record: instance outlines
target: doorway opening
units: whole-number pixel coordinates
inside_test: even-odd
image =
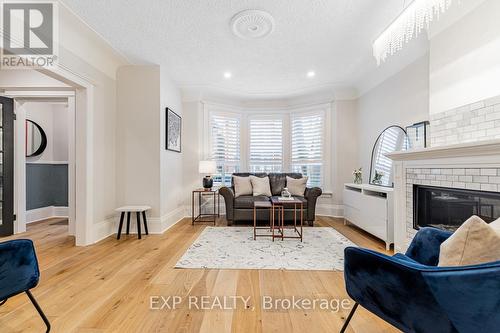
[[[69,232],[69,176],[70,156],[69,149],[71,120],[67,99],[40,99],[36,100],[18,101],[25,113],[25,122],[24,131],[26,164],[25,162],[26,184],[25,191],[26,195],[25,212],[25,220],[27,225],[45,221],[67,227]]]
[[[76,246],[84,246],[92,244],[94,240],[92,215],[94,211],[92,206],[93,172],[92,158],[93,150],[92,131],[93,125],[92,121],[94,92],[94,86],[90,81],[63,68],[57,68],[49,70],[26,70],[6,71],[0,70],[0,103],[3,109],[3,114],[12,115],[7,123],[13,127],[9,132],[4,127],[3,138],[9,137],[10,141],[9,147],[13,150],[12,156],[3,160],[3,167],[11,167],[7,171],[12,170],[9,177],[3,177],[3,181],[12,184],[12,189],[6,192],[4,184],[2,193],[9,192],[8,196],[2,199],[3,206],[10,207],[9,214],[5,213],[7,209],[2,209],[4,218],[5,232],[0,233],[4,236],[26,232],[26,221],[33,222],[37,219],[30,214],[32,209],[27,209],[26,177],[27,163],[31,164],[30,157],[26,157],[26,104],[38,102],[56,104],[66,104],[68,113],[68,130],[69,142],[67,167],[68,181],[67,209],[56,200],[49,203],[54,216],[68,215],[68,233],[75,236],[74,241]],[[4,176],[8,173],[3,172]]]
[[[68,235],[75,235],[75,150],[75,100],[73,92],[64,92],[51,97],[49,92],[46,96],[32,97],[15,97],[16,122],[15,131],[15,161],[14,172],[16,181],[15,188],[15,210],[17,215],[16,226],[19,232],[26,231],[26,226],[32,223],[47,222],[52,222],[67,226]]]

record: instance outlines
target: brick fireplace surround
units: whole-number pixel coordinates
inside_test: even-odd
[[[395,210],[394,215],[395,251],[404,253],[417,231],[413,227],[413,184],[462,189],[468,189],[495,192],[500,192],[500,139],[435,147],[393,153],[388,155],[394,162],[394,204]]]
[[[430,136],[431,148],[417,149],[404,152],[398,152],[388,155],[394,162],[394,204],[395,210],[394,215],[395,251],[404,252],[417,232],[413,227],[413,185],[421,185],[495,192],[500,192],[500,96],[491,98],[454,109],[432,114],[430,118]]]

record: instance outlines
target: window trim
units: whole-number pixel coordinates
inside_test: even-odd
[[[325,103],[313,104],[297,107],[265,107],[254,108],[237,106],[203,101],[203,115],[202,119],[203,133],[200,138],[203,142],[202,146],[203,150],[200,155],[200,159],[206,159],[210,157],[211,137],[210,122],[210,114],[214,113],[230,115],[238,115],[240,117],[240,170],[249,170],[249,138],[250,134],[249,129],[249,119],[253,117],[283,117],[283,172],[288,172],[292,169],[291,152],[291,119],[294,114],[306,115],[322,112],[324,120],[323,131],[323,163],[322,188],[324,192],[331,192],[333,178],[331,173],[332,157],[332,150],[333,146],[332,142],[333,134],[332,117],[333,108],[332,103]]]

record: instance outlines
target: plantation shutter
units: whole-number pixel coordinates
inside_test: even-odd
[[[322,111],[317,113],[299,114],[293,114],[291,121],[291,139],[292,143],[291,148],[292,154],[291,159],[292,167],[292,171],[301,173],[305,176],[309,177],[308,182],[308,186],[316,186],[321,187],[323,184],[323,178],[324,138],[324,115]]]
[[[251,172],[282,172],[283,166],[283,118],[250,118],[249,123],[249,164]]]
[[[230,186],[231,182],[231,175],[236,172],[239,172],[240,168],[240,117],[237,115],[210,113],[210,127],[211,133],[210,137],[211,141],[211,159],[217,162],[217,173],[214,177],[214,182],[217,184]]]

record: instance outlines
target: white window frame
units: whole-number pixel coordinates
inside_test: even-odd
[[[311,116],[320,115],[323,119],[322,137],[321,144],[322,149],[321,153],[322,157],[322,162],[321,187],[325,188],[325,184],[329,184],[329,178],[327,178],[327,174],[329,175],[330,171],[329,162],[330,158],[326,156],[327,148],[326,150],[327,139],[326,141],[327,125],[327,114],[326,110],[322,109],[309,109],[307,110],[301,109],[291,112],[290,117],[290,128],[289,132],[290,140],[292,142],[292,131],[291,126],[292,120],[294,116],[300,117],[301,116]],[[289,170],[291,170],[293,164],[291,154],[292,156],[291,147],[291,142],[290,143],[290,150],[289,154],[290,158],[290,165]]]
[[[253,120],[267,120],[265,119],[274,120],[278,119],[282,121],[282,161],[281,166],[282,172],[287,172],[284,170],[289,170],[285,166],[285,156],[288,156],[287,147],[285,144],[285,139],[286,135],[285,128],[285,124],[288,120],[284,114],[276,114],[278,113],[270,114],[267,113],[263,114],[251,114],[246,117],[247,132],[243,135],[247,137],[247,162],[246,169],[250,171],[250,140],[251,142],[250,133],[250,122]]]
[[[243,157],[244,155],[242,150],[244,146],[242,142],[241,134],[243,130],[242,114],[238,112],[233,112],[226,109],[218,109],[214,110],[210,110],[209,112],[205,112],[204,118],[207,120],[205,122],[206,126],[206,131],[204,131],[204,136],[206,144],[206,149],[204,153],[204,160],[211,159],[212,157],[211,146],[212,148],[212,128],[211,113],[230,118],[235,118],[239,120],[240,134],[240,155],[239,166],[240,170],[244,170],[246,164],[244,164]],[[222,183],[226,186],[231,184]]]
[[[249,119],[253,117],[282,117],[283,121],[283,172],[291,172],[291,118],[293,114],[312,114],[322,112],[324,117],[323,140],[323,163],[322,188],[324,193],[330,193],[332,189],[332,177],[331,173],[332,155],[332,150],[333,146],[332,141],[332,107],[331,103],[312,104],[307,106],[295,107],[257,108],[250,108],[203,101],[203,148],[202,159],[210,158],[211,141],[210,118],[210,113],[217,113],[223,115],[240,115],[240,171],[244,172],[249,170]]]

